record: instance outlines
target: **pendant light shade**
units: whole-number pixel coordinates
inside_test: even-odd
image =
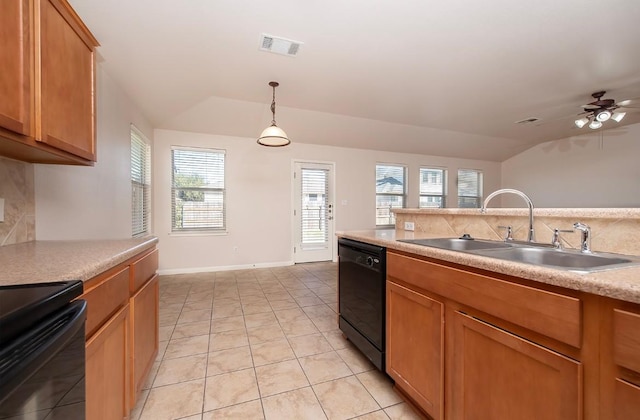
[[[290,144],[290,141],[284,131],[276,125],[275,116],[275,89],[280,83],[272,81],[268,84],[273,88],[273,97],[271,105],[271,109],[273,117],[272,120],[271,125],[264,130],[263,131],[257,141],[261,145],[271,147],[281,147]]]

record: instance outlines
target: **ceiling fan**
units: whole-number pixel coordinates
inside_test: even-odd
[[[577,115],[586,115],[574,122],[577,127],[581,128],[588,124],[588,127],[592,129],[598,129],[602,127],[603,123],[611,119],[617,122],[622,121],[626,114],[625,110],[629,107],[630,100],[622,101],[617,103],[612,99],[602,99],[607,91],[599,91],[590,95],[595,99],[594,101],[582,106],[585,111]]]

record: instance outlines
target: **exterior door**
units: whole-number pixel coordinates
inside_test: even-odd
[[[294,262],[299,263],[332,260],[335,245],[333,217],[333,164],[325,163],[299,162],[294,162],[294,202],[293,217],[294,225],[293,229],[294,235]]]

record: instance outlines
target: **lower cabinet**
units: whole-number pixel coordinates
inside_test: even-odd
[[[459,312],[453,312],[452,370],[450,375],[452,394],[449,419],[529,419],[566,420],[582,418],[582,368],[581,363],[470,316]]]
[[[107,420],[128,418],[130,408],[128,387],[129,383],[127,352],[129,329],[129,306],[124,306],[102,326],[86,343],[86,418],[93,420]]]
[[[403,391],[434,419],[443,419],[443,401],[444,371],[443,363],[444,329],[444,304],[394,283],[387,281],[387,358],[386,362],[387,372],[401,387]]]
[[[151,369],[158,351],[159,339],[159,313],[158,309],[159,295],[159,283],[158,276],[156,275],[132,297],[130,303],[131,325],[131,365],[132,369],[131,376],[132,381],[131,390],[132,392],[131,397],[132,401],[136,401],[138,396],[141,391],[147,376]]]

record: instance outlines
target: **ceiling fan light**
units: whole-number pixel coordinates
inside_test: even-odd
[[[574,122],[577,127],[580,128],[584,127],[589,121],[589,119],[585,117],[586,118],[583,118],[579,119]]]
[[[619,122],[623,119],[626,114],[625,112],[617,112],[613,114],[611,118],[612,119],[617,122]]]
[[[280,128],[275,125],[271,125],[264,130],[263,131],[258,139],[258,143],[264,146],[275,147],[281,147],[290,144],[290,140],[288,138],[286,133]]]
[[[602,122],[601,122],[596,119],[596,120],[591,121],[590,125],[589,123],[589,128],[593,129],[597,129],[602,127]]]
[[[599,112],[598,112],[596,116],[596,119],[600,122],[604,122],[610,119],[612,114],[611,113],[609,110],[603,110]]]

